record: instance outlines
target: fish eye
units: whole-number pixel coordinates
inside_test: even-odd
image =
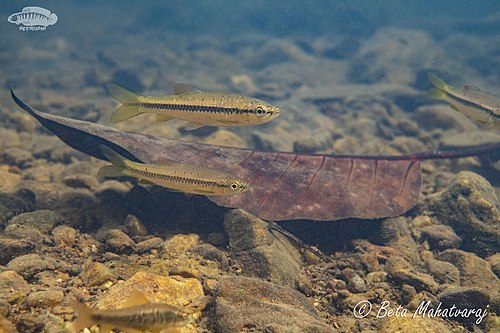
[[[262,106],[258,106],[256,109],[255,114],[259,117],[263,117],[266,113],[266,112]]]
[[[234,183],[233,181],[230,185],[230,189],[233,190],[233,191],[238,189],[239,188],[239,184],[236,180]]]

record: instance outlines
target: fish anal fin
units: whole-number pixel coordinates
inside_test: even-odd
[[[172,117],[167,115],[161,114],[157,114],[156,117],[156,122],[164,122],[169,121],[175,118]]]
[[[124,121],[136,116],[140,115],[141,113],[137,105],[131,104],[124,104],[116,109],[116,111],[111,115],[110,120],[112,123],[116,123]]]
[[[145,185],[156,185],[155,183],[149,180],[145,179],[139,179],[139,183]]]
[[[188,131],[192,131],[200,128],[206,125],[197,123],[189,122],[188,122],[184,128],[184,129]]]
[[[189,84],[184,82],[176,82],[174,85],[174,94],[179,95],[184,94],[197,93],[201,92],[200,90]]]
[[[142,305],[150,303],[150,301],[146,296],[145,294],[140,291],[136,289],[132,291],[123,304],[124,309],[125,308],[132,307]]]

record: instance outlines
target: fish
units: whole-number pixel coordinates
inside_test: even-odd
[[[194,322],[194,317],[187,313],[172,305],[161,303],[156,303],[150,302],[144,294],[137,290],[133,292],[125,303],[125,307],[114,310],[99,310],[90,308],[75,300],[73,304],[77,317],[72,326],[75,332],[79,332],[85,328],[89,328],[94,325],[98,325],[101,332],[108,332],[115,327],[130,333],[138,333],[147,330],[154,333],[167,332],[171,333],[178,332],[180,328]]]
[[[15,13],[8,17],[8,22],[13,23],[17,25],[30,26],[46,26],[53,25],[57,22],[58,18],[56,14],[44,8],[40,7],[33,6],[29,6],[23,8],[21,12]]]
[[[467,86],[461,91],[447,84],[440,78],[434,74],[428,73],[428,80],[435,88],[426,95],[430,98],[443,100],[451,104],[452,109],[462,113],[472,120],[483,125],[500,129],[500,98],[472,86]]]
[[[176,162],[168,162],[164,164],[148,164],[136,162],[127,159],[107,146],[101,145],[99,148],[102,153],[112,164],[101,168],[98,172],[98,178],[124,176],[129,176],[137,178],[144,184],[154,184],[162,186],[174,191],[187,193],[213,196],[220,195],[231,195],[243,193],[249,189],[249,184],[243,180],[223,171],[218,169]]]
[[[254,125],[266,123],[274,119],[280,115],[280,108],[269,104],[261,100],[236,94],[220,92],[203,92],[186,83],[175,83],[174,88],[174,94],[165,96],[145,96],[137,94],[114,84],[107,84],[108,93],[116,100],[123,104],[111,115],[110,122],[115,123],[121,122],[144,113],[156,113],[156,122],[163,122],[175,119],[187,121],[186,129],[191,130],[205,126],[237,126]]]

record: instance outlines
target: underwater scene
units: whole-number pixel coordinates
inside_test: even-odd
[[[206,332],[324,333],[331,332],[500,332],[500,3],[496,1],[380,1],[294,1],[173,0],[169,1],[34,1],[2,1],[0,10],[0,333],[79,332],[185,333]]]

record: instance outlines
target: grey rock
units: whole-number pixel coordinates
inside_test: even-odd
[[[38,211],[29,212],[18,215],[12,218],[8,223],[8,225],[16,224],[22,226],[27,226],[35,228],[44,234],[49,234],[55,225],[62,223],[63,221],[61,216],[55,212],[50,210],[36,210]]]
[[[456,267],[450,263],[438,260],[433,259],[429,259],[424,263],[427,271],[437,282],[441,284],[445,284],[460,285],[460,273],[457,267]]]
[[[492,271],[500,278],[500,253],[497,253],[487,258],[487,261],[490,263]]]
[[[244,275],[263,278],[277,284],[294,288],[298,286],[300,270],[300,255],[284,236],[272,234],[269,230],[266,222],[240,209],[230,211],[227,215],[224,222],[224,226],[229,242],[231,254],[231,258],[240,263]]]
[[[314,308],[303,295],[295,290],[287,288],[255,278],[239,277],[225,277],[219,281],[216,287],[215,308],[215,324],[217,332],[225,333],[252,330],[258,332],[283,332],[284,327],[288,328],[285,332],[337,332],[333,328],[321,321]]]
[[[13,194],[9,194],[0,192],[0,228],[5,226],[8,220],[17,215],[23,212],[33,211],[35,200],[35,195],[32,191],[25,189],[20,190]]]
[[[33,242],[35,244],[40,244],[43,242],[44,236],[39,230],[34,227],[30,226],[14,224],[9,224],[4,231],[4,235],[11,238],[18,239],[23,239],[27,241]]]
[[[494,190],[487,180],[474,173],[465,171],[459,173],[450,186],[443,191],[427,197],[426,201],[428,208],[441,223],[451,226],[453,229],[463,240],[461,248],[465,250],[474,252],[482,256],[487,256],[495,253],[500,247],[500,216],[497,206],[498,200]]]
[[[45,260],[41,258],[38,254],[27,254],[13,259],[8,263],[6,267],[10,270],[14,271],[21,275],[28,280],[38,273],[44,270],[50,269],[54,269],[54,264],[49,260]]]
[[[126,253],[130,254],[135,247],[135,242],[126,234],[122,231],[118,229],[111,229],[106,234],[105,243],[106,249],[112,252],[121,254],[122,253]]]
[[[163,245],[163,241],[161,238],[157,237],[153,237],[138,243],[135,246],[135,252],[140,254],[148,252],[154,249],[160,249]]]
[[[31,314],[21,314],[18,318],[17,322],[16,323],[16,328],[19,332],[28,333],[42,333],[45,326],[45,323],[40,319]]]
[[[424,227],[420,230],[421,234],[421,240],[423,241],[427,240],[431,248],[435,250],[442,250],[450,248],[458,248],[462,240],[461,238],[457,236],[451,227],[446,225],[433,225]]]
[[[494,297],[500,294],[500,279],[490,270],[490,264],[485,260],[476,256],[475,254],[459,250],[450,249],[444,251],[436,256],[436,259],[443,261],[447,261],[457,267],[460,273],[460,285],[463,287],[474,287],[481,288],[487,291],[490,296]]]
[[[486,293],[484,289],[471,287],[457,287],[453,288],[450,288],[436,296],[442,304],[443,309],[454,307],[460,309],[482,309],[485,314],[489,313],[492,309],[489,309],[490,301],[490,296]],[[465,323],[469,326],[476,324],[480,324],[479,327],[485,324],[484,318],[481,322],[476,322],[480,318],[474,314],[470,316],[462,316],[450,317],[450,319],[456,320]]]
[[[110,280],[114,277],[112,273],[104,264],[97,262],[88,261],[83,267],[82,271],[80,273],[80,277],[84,284],[88,287],[98,286]]]
[[[410,259],[413,264],[419,264],[420,260],[418,248],[419,247],[412,237],[409,225],[409,220],[405,217],[398,217],[396,218],[388,218],[383,221],[381,227],[381,237],[385,244],[398,250],[405,255],[405,257]]]
[[[139,236],[146,236],[148,233],[147,229],[139,218],[134,215],[130,214],[126,216],[125,225],[125,230],[128,235],[132,237]]]
[[[65,225],[61,225],[56,227],[52,230],[52,234],[54,238],[54,242],[59,245],[73,246],[75,244],[77,235],[79,233],[73,228]]]
[[[218,263],[221,269],[226,269],[229,265],[229,261],[227,255],[222,251],[210,244],[203,243],[193,248],[193,252],[199,255],[205,259],[213,261]]]
[[[64,299],[64,295],[63,291],[59,290],[54,290],[50,289],[52,290],[37,291],[30,293],[26,299],[25,302],[28,307],[40,307],[46,309],[52,307],[61,303]]]
[[[0,237],[0,265],[4,265],[14,258],[18,256],[26,254],[32,252],[35,248],[35,244],[29,241],[21,239],[13,239]]]
[[[345,268],[345,269],[341,271],[343,276],[346,281],[350,291],[354,293],[359,293],[364,292],[368,289],[365,282],[356,271],[351,268]]]
[[[384,268],[387,273],[390,280],[399,285],[407,284],[413,287],[418,291],[426,290],[427,291],[433,292],[437,289],[438,285],[431,275],[426,274],[416,271],[414,267],[404,259],[400,257],[393,257],[388,259],[386,263]]]

